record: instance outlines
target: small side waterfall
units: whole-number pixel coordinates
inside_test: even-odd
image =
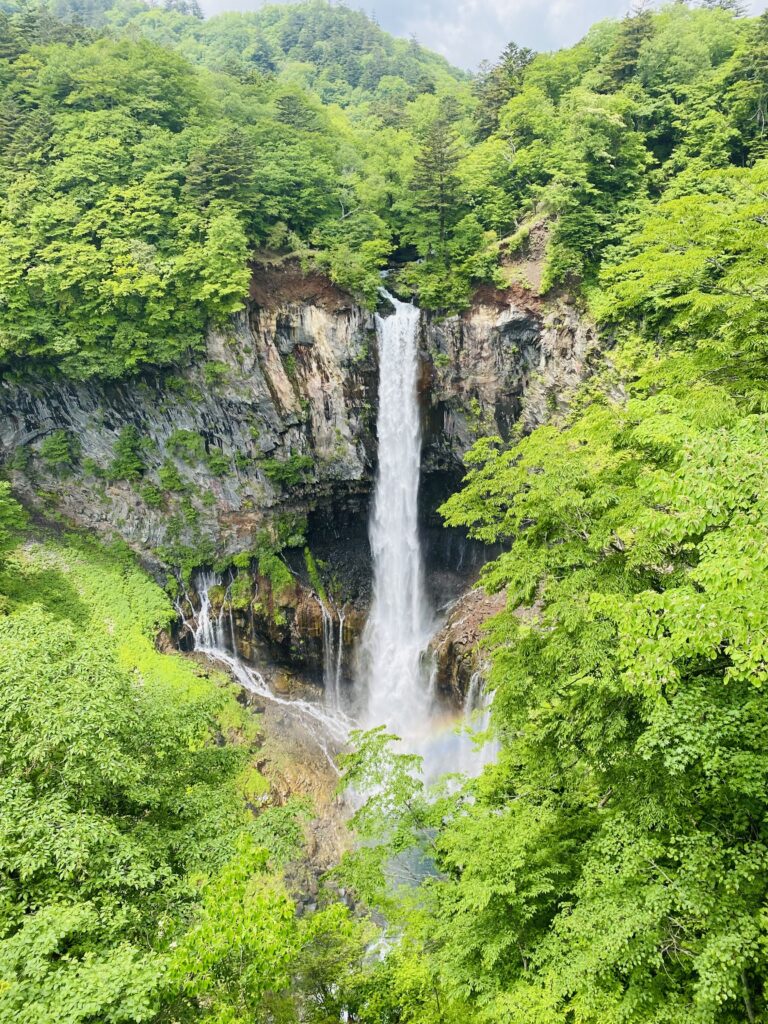
[[[396,312],[388,317],[375,317],[379,344],[378,470],[372,515],[369,528],[374,568],[373,602],[361,643],[367,692],[366,721],[372,725],[383,723],[403,737],[421,728],[428,718],[431,704],[428,687],[422,677],[422,658],[432,630],[433,619],[425,593],[422,556],[418,530],[418,497],[421,455],[421,434],[417,390],[419,309],[387,295]]]
[[[210,596],[212,589],[223,586],[222,578],[213,572],[202,572],[195,576],[193,583],[201,606],[197,612],[188,594],[175,605],[185,627],[193,638],[195,651],[202,653],[226,666],[244,689],[284,708],[301,723],[335,770],[334,754],[346,742],[352,723],[340,710],[327,710],[320,705],[300,698],[283,698],[273,693],[261,673],[241,660],[237,652],[236,634],[227,587],[220,611],[215,615]]]
[[[470,775],[477,774],[485,765],[494,762],[500,749],[497,738],[488,739],[487,735],[491,722],[491,710],[493,694],[488,694],[483,687],[483,672],[475,672],[471,677],[464,704],[464,730],[460,736],[460,745],[458,763],[459,770]],[[474,738],[477,733],[483,738],[483,743],[478,747]]]
[[[344,626],[345,616],[343,607],[337,610],[332,604],[331,610],[321,596],[316,595],[316,599],[321,608],[322,618],[323,680],[326,702],[333,710],[340,711],[343,705],[341,688],[344,648]],[[336,623],[338,619],[338,642],[336,638]]]
[[[223,601],[218,615],[214,616],[210,595],[212,588],[222,585],[221,578],[212,572],[203,572],[196,579],[196,588],[202,604],[195,623],[191,628],[196,650],[226,650],[229,641],[232,651],[236,653],[236,641],[231,616],[225,616]],[[229,625],[229,637],[225,634]]]

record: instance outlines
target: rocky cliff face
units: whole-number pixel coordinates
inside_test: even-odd
[[[504,593],[490,595],[479,589],[473,589],[461,596],[451,607],[440,630],[432,638],[429,648],[429,653],[435,664],[435,684],[438,693],[450,704],[462,704],[469,687],[472,676],[483,669],[483,654],[481,648],[484,624],[493,616],[504,610],[507,598]]]
[[[482,288],[471,308],[461,315],[439,321],[429,320],[425,323],[424,344],[429,363],[424,386],[428,401],[427,467],[446,470],[460,463],[464,453],[478,437],[496,433],[507,440],[515,424],[527,431],[565,409],[576,387],[588,376],[599,351],[596,329],[581,317],[575,305],[561,298],[546,303],[530,292],[518,287],[503,292]]]
[[[346,610],[348,641],[363,623],[370,580],[367,523],[376,459],[377,352],[374,316],[324,279],[287,264],[279,268],[256,267],[248,305],[225,329],[208,332],[204,351],[183,369],[112,384],[0,380],[0,461],[10,467],[15,489],[32,508],[106,537],[121,536],[159,573],[164,567],[209,565],[239,556],[239,569],[250,574],[259,607],[235,608],[243,649],[264,642],[283,659],[320,669],[323,618],[313,590],[318,586],[302,549],[308,546],[335,606]],[[443,530],[433,512],[461,477],[461,456],[478,437],[491,433],[507,437],[518,422],[528,429],[564,407],[575,386],[589,373],[599,347],[595,331],[564,298],[545,303],[516,285],[505,292],[483,289],[466,313],[443,320],[425,316],[422,325],[422,390],[425,446],[422,497],[428,567],[444,599],[471,578],[482,558]],[[443,692],[460,691],[467,673],[446,666],[470,661],[457,619],[438,651]],[[265,552],[279,556],[295,586],[271,578]],[[276,584],[283,596],[273,601]]]
[[[303,277],[290,268],[279,274],[263,271],[246,310],[234,317],[227,330],[208,333],[205,355],[179,374],[149,375],[120,384],[0,383],[0,455],[20,468],[12,475],[17,490],[31,504],[55,510],[66,519],[105,535],[117,532],[145,556],[169,560],[184,547],[223,556],[251,548],[259,532],[281,515],[302,516],[321,503],[341,500],[367,490],[375,451],[374,319],[318,277]],[[116,458],[128,428],[139,441],[143,470],[127,479]],[[77,453],[72,467],[46,459],[45,439],[62,430]]]

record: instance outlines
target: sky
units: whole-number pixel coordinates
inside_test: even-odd
[[[349,0],[348,5],[374,15],[381,26],[392,34],[408,38],[414,36],[423,45],[445,56],[459,68],[474,69],[483,60],[495,60],[509,40],[538,51],[569,47],[579,40],[593,23],[608,17],[623,17],[632,5],[631,0],[498,0]],[[254,10],[264,6],[265,0],[202,0],[203,9],[207,15],[234,10]],[[751,14],[759,14],[768,7],[768,0],[746,0]]]

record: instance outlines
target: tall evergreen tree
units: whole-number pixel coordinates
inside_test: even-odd
[[[454,217],[458,201],[459,184],[456,172],[459,158],[457,126],[459,114],[456,102],[450,97],[443,97],[438,104],[437,113],[421,130],[420,150],[412,183],[415,209],[419,220],[418,230],[420,237],[417,243],[423,255],[436,255],[443,259],[447,257],[446,246],[449,226]]]
[[[607,87],[619,88],[631,79],[636,70],[641,48],[644,42],[653,35],[653,15],[646,8],[639,8],[636,12],[626,18],[621,22],[615,42],[604,62],[602,70],[605,75]]]
[[[481,139],[489,136],[498,126],[499,113],[504,104],[521,90],[525,70],[535,55],[533,51],[524,47],[520,47],[514,42],[509,42],[497,64],[481,68],[475,87],[478,103],[475,115],[477,137]]]
[[[740,0],[701,0],[701,6],[708,9],[720,9],[733,12],[737,16],[744,16],[747,12],[747,6]]]

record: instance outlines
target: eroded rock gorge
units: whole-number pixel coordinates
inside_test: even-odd
[[[345,609],[345,641],[352,642],[363,624],[371,585],[366,522],[376,463],[377,354],[374,315],[319,275],[305,274],[294,264],[255,267],[248,305],[223,329],[209,331],[202,351],[185,368],[112,383],[6,380],[0,384],[0,458],[11,465],[14,487],[27,504],[42,514],[107,537],[119,535],[160,575],[172,568],[238,562],[226,579],[240,578],[237,600],[223,591],[219,599],[231,603],[242,655],[257,658],[260,645],[280,662],[320,672],[324,623],[318,589],[331,609]],[[446,318],[424,315],[421,325],[421,393],[424,441],[421,501],[428,579],[438,606],[456,598],[473,582],[484,553],[441,525],[435,509],[462,479],[462,455],[478,437],[494,433],[506,438],[517,424],[527,430],[565,408],[572,390],[589,372],[599,350],[597,334],[565,297],[544,301],[519,286],[505,292],[483,289],[463,314]],[[446,693],[461,691],[471,667],[466,643],[450,634],[451,622],[466,625],[461,615],[450,617],[437,643],[440,688]],[[71,460],[56,462],[46,455],[46,439],[57,435],[70,446]],[[118,455],[129,439],[137,461],[129,473],[122,468]],[[278,556],[292,576],[275,578],[273,558]]]

